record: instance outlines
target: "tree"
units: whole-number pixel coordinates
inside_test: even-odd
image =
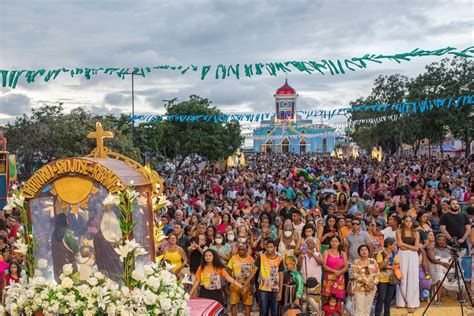
[[[378,112],[370,110],[353,112],[350,119],[354,124],[363,119],[378,119],[377,123],[371,122],[356,125],[351,134],[354,140],[362,147],[369,150],[374,146],[379,145],[393,154],[397,148],[401,149],[402,143],[411,144],[416,155],[423,140],[428,138],[429,144],[439,144],[441,148],[448,131],[455,137],[462,140],[465,144],[466,150],[466,157],[470,157],[470,145],[474,139],[474,120],[472,106],[464,105],[457,108],[453,106],[449,110],[446,106],[422,112],[411,113],[400,115],[394,111]],[[402,75],[380,76],[374,81],[374,87],[368,96],[351,103],[352,107],[362,104],[375,104],[382,103],[387,104],[406,101],[419,101],[440,98],[448,98],[471,94],[474,90],[474,83],[472,79],[474,62],[464,58],[455,57],[451,60],[445,58],[439,62],[435,62],[425,67],[425,72],[409,80]],[[398,115],[398,119],[392,121],[382,118],[393,114]]]
[[[351,112],[351,120],[355,121],[363,119],[380,119],[380,123],[368,123],[358,124],[350,136],[364,148],[369,151],[375,146],[381,146],[393,155],[402,142],[403,128],[400,122],[384,119],[385,117],[393,115],[398,115],[399,113],[389,109],[385,111],[376,111],[368,110]],[[402,102],[406,99],[408,78],[401,75],[396,74],[388,76],[380,76],[375,80],[373,89],[367,98],[361,98],[351,103],[352,108],[363,104],[371,105],[376,104],[389,104]]]
[[[104,128],[110,130],[114,133],[114,139],[107,141],[106,147],[135,159],[140,159],[139,149],[132,147],[130,128],[127,115],[116,117],[112,115],[102,116],[95,116],[83,108],[77,108],[66,114],[61,106],[43,106],[32,110],[31,116],[25,115],[19,117],[11,124],[7,125],[7,131],[6,135],[9,141],[9,149],[11,153],[16,154],[17,158],[19,175],[20,179],[27,179],[41,166],[51,161],[66,157],[83,156],[91,152],[95,145],[95,141],[86,137],[89,132],[95,130],[95,124],[98,120],[103,124]]]
[[[426,71],[418,76],[409,83],[409,100],[416,100],[457,97],[462,95],[471,94],[474,90],[474,84],[472,80],[474,62],[464,58],[455,57],[451,61],[448,59],[444,59],[426,66]],[[466,150],[466,157],[470,157],[470,145],[473,140],[474,134],[474,119],[472,115],[473,110],[471,106],[464,105],[458,108],[452,107],[448,109],[447,107],[437,108],[417,115],[431,143],[439,143],[442,150],[442,143],[448,131],[451,131],[453,136],[464,141]]]
[[[163,122],[149,122],[140,124],[136,130],[136,134],[135,139],[136,143],[140,150],[142,154],[148,158],[150,163],[153,168],[157,168],[157,162],[164,159],[163,152]]]
[[[212,162],[217,162],[222,160],[233,154],[243,142],[240,132],[240,124],[236,121],[225,123],[217,123],[200,120],[192,122],[183,122],[166,120],[161,123],[163,136],[162,142],[163,146],[163,152],[166,157],[172,159],[179,158],[176,170],[177,171],[181,168],[186,158],[190,157],[192,159],[196,154]],[[211,107],[211,102],[207,99],[192,95],[188,100],[178,103],[174,100],[170,102],[166,105],[167,115],[195,115],[199,114],[208,115],[218,115],[222,113],[214,107]]]
[[[454,58],[451,63],[451,67],[449,70],[449,76],[450,80],[446,83],[446,90],[450,95],[457,96],[473,94],[474,90],[474,83],[473,79],[474,69],[474,61],[463,58]],[[466,105],[453,109],[449,112],[449,118],[447,124],[453,136],[463,141],[465,145],[465,157],[468,158],[471,154],[471,144],[474,140],[474,111],[472,106],[468,105]]]

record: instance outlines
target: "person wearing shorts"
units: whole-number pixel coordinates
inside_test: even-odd
[[[250,278],[253,267],[253,258],[248,253],[248,244],[238,244],[238,253],[231,257],[227,266],[232,276],[240,283],[244,285],[245,290],[241,290],[234,286],[230,286],[230,297],[231,311],[233,316],[237,316],[237,304],[242,301],[245,307],[245,316],[250,316],[251,308],[253,301],[253,294],[251,288],[252,287]]]

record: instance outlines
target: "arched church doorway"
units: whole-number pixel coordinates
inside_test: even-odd
[[[300,147],[300,152],[301,154],[305,154],[307,151],[307,147],[306,149],[307,144],[305,140],[306,139],[301,139],[299,143]]]
[[[270,139],[266,141],[265,145],[266,149],[265,147],[265,152],[272,152],[273,143],[272,140],[271,141]]]
[[[286,138],[282,140],[282,152],[289,152],[289,140]]]
[[[327,140],[325,137],[322,141],[322,151],[323,153],[327,153],[328,151],[327,144]]]

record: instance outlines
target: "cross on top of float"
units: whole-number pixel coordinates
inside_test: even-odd
[[[96,126],[96,130],[88,133],[87,137],[95,139],[97,143],[95,149],[88,155],[84,157],[77,157],[63,158],[49,163],[38,169],[26,183],[22,191],[27,199],[32,199],[44,192],[51,186],[62,187],[59,179],[68,179],[62,181],[66,186],[73,185],[86,180],[98,183],[103,186],[110,192],[115,192],[123,190],[128,185],[132,185],[138,190],[142,189],[151,193],[156,197],[162,194],[163,190],[163,181],[160,177],[157,172],[148,167],[143,166],[138,162],[128,157],[113,151],[104,146],[104,139],[109,138],[113,138],[113,132],[104,130],[101,123],[97,121]]]
[[[96,122],[96,130],[95,132],[91,132],[90,131],[86,138],[95,138],[97,143],[96,152],[96,156],[94,157],[101,158],[108,158],[105,154],[104,139],[107,138],[113,138],[113,133],[109,131],[104,131],[100,122]]]

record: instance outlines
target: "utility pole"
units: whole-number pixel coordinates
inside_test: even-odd
[[[135,115],[134,96],[134,73],[127,73],[124,75],[131,75],[132,81],[131,79],[132,87],[132,95],[131,99],[132,105],[131,115],[132,129],[132,145],[135,145]]]
[[[132,144],[134,147],[135,143],[135,117],[134,119],[135,114],[134,97],[134,75],[133,73],[131,74],[132,80]]]

